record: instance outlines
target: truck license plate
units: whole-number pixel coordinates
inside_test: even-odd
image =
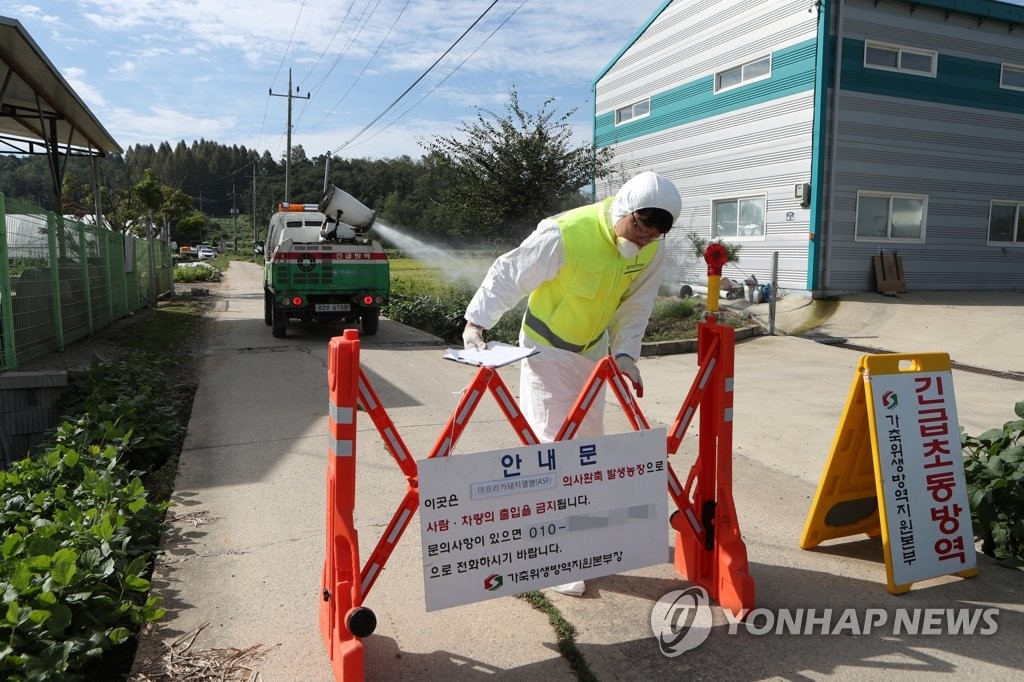
[[[350,312],[350,304],[339,304],[335,303],[333,304],[315,304],[315,312]]]

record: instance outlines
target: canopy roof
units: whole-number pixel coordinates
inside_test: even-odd
[[[108,153],[119,153],[123,151],[61,75],[17,20],[0,16],[0,151],[21,154],[54,154],[59,151],[65,155],[104,156]]]

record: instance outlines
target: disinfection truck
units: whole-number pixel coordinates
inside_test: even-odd
[[[389,261],[381,244],[367,237],[376,213],[345,192],[331,185],[319,204],[282,203],[271,218],[264,250],[264,277],[265,321],[275,337],[284,337],[291,320],[360,324],[364,335],[375,335],[378,329],[380,308],[387,301],[390,291]]]

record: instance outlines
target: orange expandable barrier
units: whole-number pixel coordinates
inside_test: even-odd
[[[359,331],[351,329],[330,341],[327,372],[329,392],[326,543],[319,622],[336,680],[361,681],[365,672],[362,639],[374,633],[377,617],[362,604],[419,507],[417,464],[359,365]],[[741,619],[754,609],[755,588],[738,522],[732,492],[732,426],[735,331],[717,320],[717,277],[709,270],[709,314],[698,325],[698,372],[666,437],[668,491],[678,510],[669,518],[676,535],[674,566],[688,580],[704,588],[715,601]],[[360,404],[373,421],[386,446],[407,479],[407,491],[363,568],[360,563],[357,532],[354,526],[356,463],[356,415]],[[479,367],[427,457],[442,457],[450,455],[485,393],[490,392],[524,446],[540,442],[495,368]],[[651,428],[610,355],[597,364],[555,440],[572,439],[605,382],[609,385],[635,431]],[[697,456],[682,485],[670,462],[697,411],[701,414]]]

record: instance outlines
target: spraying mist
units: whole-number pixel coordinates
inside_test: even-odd
[[[411,257],[439,270],[440,274],[448,280],[455,283],[466,284],[474,288],[481,283],[490,264],[483,264],[473,259],[461,259],[448,250],[428,244],[416,238],[401,232],[378,218],[373,224],[373,228],[381,237],[402,250]]]

